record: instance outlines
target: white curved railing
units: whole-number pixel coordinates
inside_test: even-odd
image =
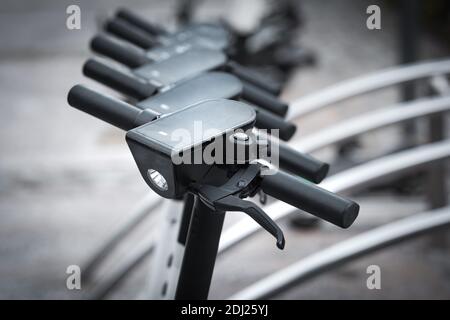
[[[442,228],[450,227],[450,207],[443,208],[419,214],[390,223],[350,238],[330,247],[315,253],[261,280],[230,297],[230,299],[246,299],[250,300],[271,298],[278,293],[319,275],[345,263],[351,261],[380,249],[390,246],[411,238]]]
[[[414,119],[450,111],[450,96],[443,96],[445,97],[426,98],[407,103],[402,103],[368,113],[358,116],[321,130],[317,133],[309,135],[290,145],[293,148],[305,153],[309,153],[328,146],[342,142],[353,137],[379,129],[384,127]]]
[[[326,106],[363,94],[378,90],[405,82],[450,73],[450,59],[439,60],[424,62],[420,62],[412,64],[394,67],[362,76],[350,79],[320,90],[297,99],[290,103],[290,112],[287,117],[292,120],[297,120],[297,118],[321,109]]]

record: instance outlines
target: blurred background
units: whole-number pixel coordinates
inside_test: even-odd
[[[107,92],[105,88],[83,77],[81,73],[82,64],[91,55],[88,44],[91,37],[101,30],[100,24],[119,7],[126,7],[165,27],[175,28],[181,3],[176,1],[148,0],[43,1],[3,0],[0,12],[0,299],[81,299],[85,293],[66,289],[66,268],[70,265],[84,265],[126,218],[131,209],[150,191],[140,176],[125,141],[123,132],[69,107],[66,101],[67,92],[75,83],[84,83]],[[344,80],[407,62],[448,57],[450,46],[450,11],[448,1],[405,1],[297,0],[294,13],[302,20],[293,32],[296,44],[312,53],[314,60],[291,69],[281,99],[289,102]],[[423,211],[433,205],[427,195],[428,184],[424,173],[419,171],[405,179],[359,192],[353,196],[361,205],[361,213],[355,224],[345,231],[327,224],[287,221],[283,222],[287,243],[286,251],[277,251],[267,234],[259,234],[218,258],[210,298],[224,298],[249,284],[318,250],[385,223]],[[339,268],[288,291],[279,297],[290,299],[441,299],[450,298],[450,262],[448,234],[442,231],[376,253]],[[426,142],[428,138],[426,126],[419,122],[405,126],[395,126],[364,135],[354,141],[313,154],[320,159],[331,162],[334,170],[339,170],[405,147],[414,142]],[[298,121],[297,139],[359,114],[423,95],[425,90],[420,83],[409,83],[352,99],[306,116]],[[195,21],[225,21],[237,30],[248,32],[258,28],[258,17],[264,0],[238,1],[208,1],[198,1],[192,14]],[[148,261],[144,260],[107,298],[130,299],[145,297],[145,286],[150,270]],[[99,281],[117,268],[122,260],[154,228],[151,219],[145,222],[120,246],[97,274]],[[81,30],[66,29],[66,7],[75,3],[81,7]],[[366,267],[375,264],[382,269],[382,290],[368,290]],[[367,7],[373,3],[381,8],[381,30],[370,30],[366,28]],[[448,169],[441,174],[448,183]],[[449,133],[447,120],[445,132]]]

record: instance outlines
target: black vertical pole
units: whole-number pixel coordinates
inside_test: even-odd
[[[439,162],[431,165],[429,170],[427,170],[427,196],[430,209],[437,209],[446,206],[448,202],[448,198],[446,176],[446,164],[443,162]],[[445,122],[443,114],[438,114],[429,117],[429,135],[431,143],[441,141],[445,139]]]
[[[206,300],[208,296],[211,281],[224,219],[225,213],[215,211],[206,206],[198,197],[196,197],[186,240],[185,251],[178,281],[175,297],[176,300]]]
[[[416,61],[419,55],[420,23],[422,4],[420,0],[400,0],[400,42],[401,46],[400,51],[400,63],[410,63]],[[427,187],[427,196],[430,209],[436,209],[447,205],[447,189],[445,177],[445,164],[436,163],[432,165],[427,172],[427,177],[426,181]],[[442,115],[429,116],[429,142],[436,142],[445,139],[445,124]],[[407,101],[415,99],[417,94],[416,89],[416,82],[412,81],[404,84],[401,88],[401,97],[403,101]],[[405,126],[405,136],[407,140],[415,134],[414,122]]]
[[[420,0],[399,0],[399,15],[400,25],[399,42],[400,46],[399,51],[399,59],[400,64],[405,64],[414,62],[418,60],[419,51],[420,25]],[[401,85],[401,101],[409,101],[416,98],[416,81],[411,81]],[[409,139],[413,138],[416,130],[414,123],[409,123],[404,126],[405,134],[405,138]],[[416,141],[410,141],[407,143],[412,143]]]
[[[436,162],[438,163],[431,164],[426,172],[426,193],[429,209],[435,209],[444,207],[448,205],[448,188],[446,179],[447,175],[446,173],[447,169],[446,163],[442,162]],[[445,139],[445,120],[443,114],[438,114],[429,117],[429,131],[430,143],[440,141]],[[444,234],[439,233],[431,239],[431,246],[447,250],[449,244],[448,239]]]

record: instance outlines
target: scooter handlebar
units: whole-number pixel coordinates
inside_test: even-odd
[[[264,175],[260,186],[264,192],[273,197],[316,216],[342,228],[347,228],[352,225],[358,215],[359,209],[359,205],[351,200],[330,192],[303,179],[293,176],[282,171],[278,171],[275,175]]]

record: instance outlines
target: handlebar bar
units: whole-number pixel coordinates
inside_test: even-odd
[[[271,145],[276,145],[277,148],[271,148],[271,150],[276,150],[278,147],[279,165],[281,169],[302,177],[307,180],[315,183],[319,183],[327,176],[329,169],[329,164],[321,161],[307,154],[298,151],[294,149],[287,144],[259,130],[256,134],[263,140],[268,140]]]
[[[288,105],[279,100],[278,98],[258,87],[246,81],[242,80],[243,86],[242,98],[276,114],[283,117],[287,114],[288,109]]]
[[[268,129],[270,130],[275,129],[279,130],[279,138],[286,141],[290,139],[295,133],[297,128],[296,125],[276,115],[261,108],[255,107],[257,112],[256,117],[256,124],[258,128],[264,129]]]
[[[349,228],[358,216],[359,209],[359,205],[351,200],[332,193],[300,178],[295,177],[279,170],[275,175],[264,175],[260,186],[264,192],[273,197],[316,216],[342,228]]]
[[[90,44],[90,46],[93,51],[111,58],[131,68],[136,68],[146,63],[150,62],[146,56],[143,50],[137,47],[130,44],[126,44],[118,41],[110,37],[102,35],[98,35],[93,38]]]
[[[126,21],[126,20],[120,18],[116,18],[106,22],[105,26],[105,30],[118,37],[128,41],[135,45],[140,47],[144,49],[149,49],[155,45],[156,43],[149,34]]]
[[[266,77],[261,78],[261,74],[256,73],[255,71],[239,64],[239,63],[233,61],[229,61],[227,65],[231,72],[243,80],[251,83],[276,96],[278,96],[281,92],[281,84],[273,80],[269,81]]]
[[[134,106],[109,96],[103,95],[80,85],[76,85],[69,91],[68,98],[68,102],[71,106],[76,108],[113,125],[127,131],[155,119],[158,115],[149,110],[142,110]]]
[[[139,100],[144,99],[154,94],[157,89],[149,83],[141,80],[141,79],[132,75],[109,66],[102,62],[90,58],[83,66],[83,74],[122,93],[130,96]]]
[[[329,169],[329,164],[316,159],[310,155],[300,152],[286,144],[278,140],[279,154],[279,166],[285,170],[294,174],[301,176],[310,181],[315,183],[319,183],[327,176]]]
[[[130,11],[124,8],[122,8],[117,11],[116,16],[122,19],[127,21],[131,24],[135,25],[135,26],[140,28],[148,33],[153,36],[162,35],[166,34],[167,32],[161,28],[153,24],[152,24],[147,21],[136,15]]]

